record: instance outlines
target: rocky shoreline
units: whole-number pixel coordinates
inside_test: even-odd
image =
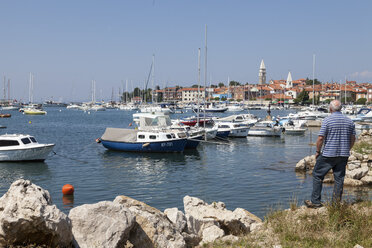
[[[365,186],[372,185],[372,151],[367,148],[363,148],[358,151],[352,150],[347,165],[345,178],[344,185],[349,186]],[[302,171],[311,174],[316,162],[315,155],[311,155],[306,157],[302,159],[297,163],[295,167],[296,171]],[[372,129],[368,131],[366,129],[360,134],[356,143],[354,147],[358,146],[358,144],[363,143],[372,145]],[[334,181],[331,170],[324,179],[324,183],[333,183]]]
[[[19,179],[12,184],[7,192],[0,199],[0,247],[36,245],[51,247],[162,247],[176,248],[201,246],[206,243],[218,240],[225,241],[238,241],[238,236],[248,234],[262,225],[261,219],[244,209],[238,208],[233,211],[226,209],[224,202],[216,202],[209,204],[195,197],[185,196],[183,200],[185,213],[175,208],[167,209],[163,212],[144,203],[126,196],[118,196],[112,201],[104,201],[93,204],[86,204],[71,209],[68,216],[59,210],[52,202],[49,192],[27,180]]]

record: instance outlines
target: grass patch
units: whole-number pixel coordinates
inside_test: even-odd
[[[356,142],[352,149],[353,150],[358,153],[365,154],[369,154],[372,150],[372,144],[371,142],[361,141],[360,142]]]
[[[364,247],[372,247],[372,201],[354,202],[344,202],[337,204],[330,204],[323,208],[319,209],[308,209],[305,207],[300,207],[295,210],[280,210],[269,213],[265,218],[264,229],[256,233],[252,233],[243,237],[237,242],[215,242],[204,247],[271,247],[276,244],[280,244],[284,247],[337,247],[346,248],[353,247],[358,244]]]

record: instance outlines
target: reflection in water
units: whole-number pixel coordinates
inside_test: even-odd
[[[50,177],[50,172],[46,163],[40,162],[5,162],[0,164],[0,179],[1,177],[0,186],[0,192],[8,191],[7,190],[11,183],[13,183],[16,179],[23,178],[31,180],[35,178],[46,177]]]
[[[63,195],[62,198],[63,207],[66,208],[73,208],[74,206],[74,195]]]
[[[176,164],[182,164],[186,163],[187,159],[200,160],[200,153],[196,150],[186,150],[182,153],[141,153],[119,152],[107,150],[103,153],[102,158],[104,166],[117,167],[123,167],[132,166],[133,164],[138,165],[149,166],[153,165],[160,166],[164,166],[175,163]]]

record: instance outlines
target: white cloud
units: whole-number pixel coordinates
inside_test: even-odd
[[[372,71],[364,70],[366,71],[359,72],[355,72],[350,75],[353,77],[355,77],[367,79],[372,78]]]

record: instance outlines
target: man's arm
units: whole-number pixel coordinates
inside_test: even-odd
[[[350,149],[351,150],[354,145],[356,139],[355,135],[351,135]]]
[[[318,136],[318,138],[316,142],[316,157],[317,159],[320,154],[321,149],[324,141],[324,136]]]

